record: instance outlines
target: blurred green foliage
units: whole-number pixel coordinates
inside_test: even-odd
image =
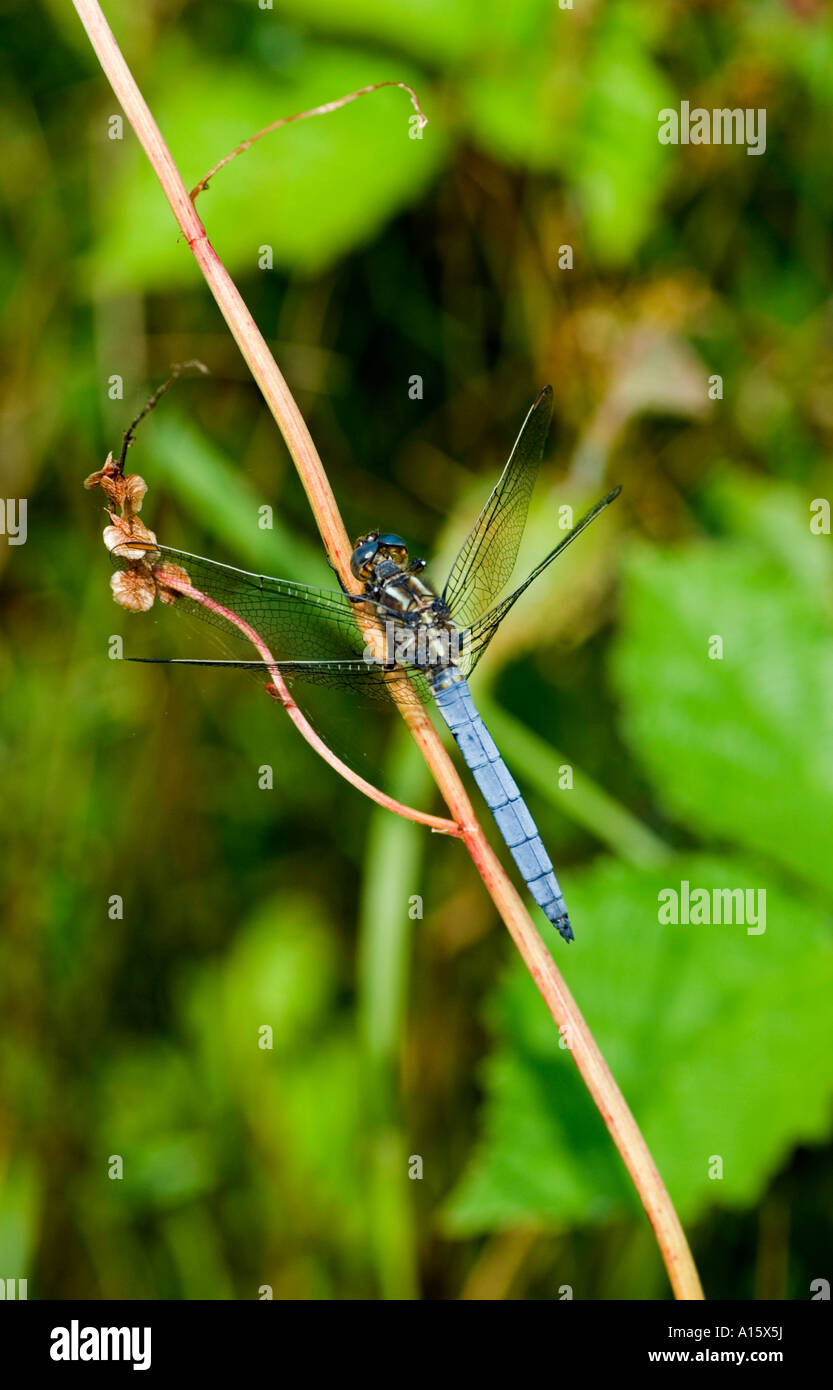
[[[808,1298],[810,1279],[828,1276],[832,1204],[831,1117],[832,539],[809,531],[810,502],[833,491],[829,127],[833,90],[833,21],[816,0],[698,3],[423,0],[275,0],[274,6],[111,2],[105,10],[189,185],[246,136],[279,117],[381,79],[413,82],[430,122],[421,141],[408,139],[408,96],[395,88],[269,136],[215,178],[198,206],[309,420],[352,534],[378,523],[402,531],[438,581],[488,490],[538,387],[554,382],[557,419],[518,569],[550,547],[559,505],[581,506],[618,481],[623,499],[520,603],[477,674],[476,692],[550,846],[577,928],[575,947],[552,947],[645,1133],[685,1222],[710,1296]],[[130,132],[110,140],[115,103],[71,7],[48,0],[3,12],[0,203],[3,497],[28,498],[28,542],[3,548],[4,917],[0,948],[0,1277],[28,1277],[30,1297],[256,1298],[266,1284],[277,1298],[492,1297],[667,1298],[669,1290],[652,1237],[605,1130],[460,845],[379,813],[318,761],[256,684],[234,674],[133,668],[107,658],[113,634],[134,654],[213,654],[207,635],[166,610],[130,618],[110,602],[99,495],[80,490],[173,360],[202,358],[213,377],[181,382],[142,428],[129,460],[151,486],[142,515],[163,541],[236,564],[325,585],[330,579],[300,483]],[[656,112],[685,98],[701,105],[767,108],[767,151],[659,145]],[[767,890],[767,931],[658,924],[657,894],[682,883]],[[369,730],[364,712],[345,707],[338,734],[406,798],[437,810],[425,770],[401,731]]]

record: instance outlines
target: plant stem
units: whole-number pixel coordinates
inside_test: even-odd
[[[357,1003],[363,1074],[362,1097],[370,1144],[368,1189],[377,1277],[385,1299],[414,1299],[419,1295],[417,1248],[412,1196],[420,1184],[408,1181],[408,1152],[401,1118],[399,1073],[406,1020],[411,943],[414,924],[409,917],[409,900],[417,891],[425,839],[410,825],[376,811],[371,818],[364,866],[357,959]],[[424,795],[428,771],[402,728],[392,746],[390,763],[404,798],[410,803]]]
[[[565,983],[513,885],[487,841],[456,770],[425,713],[401,710],[458,827],[469,853],[555,1021],[569,1039],[571,1054],[618,1148],[652,1224],[676,1297],[684,1299],[702,1299],[702,1289],[682,1227],[641,1133]],[[103,70],[150,161],[179,226],[276,421],[299,472],[325,545],[346,584],[350,582],[350,545],[333,494],[305,422],[255,322],[211,244],[175,164],[111,32],[97,0],[73,0]]]
[[[284,117],[279,118],[241,143],[232,151],[215,164],[191,191],[190,196],[192,203],[206,189],[210,181],[220,170],[262,138],[283,126],[324,114],[329,114],[363,97],[383,88],[395,86],[408,92],[418,117],[420,131],[428,123],[422,112],[415,91],[406,83],[399,81],[384,81],[366,86],[328,103]]]

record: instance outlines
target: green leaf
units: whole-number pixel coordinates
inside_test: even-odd
[[[334,943],[313,901],[284,897],[264,903],[236,937],[225,958],[220,971],[204,970],[197,976],[186,997],[186,1012],[199,1041],[207,1074],[220,1076],[236,1068],[238,1085],[258,1086],[257,1072],[267,1068],[272,1057],[304,1051],[325,1016],[338,981]],[[262,1027],[272,1028],[272,1047],[259,1048]]]
[[[316,274],[361,243],[371,240],[391,217],[417,199],[442,162],[444,147],[441,121],[435,119],[419,139],[409,138],[409,118],[415,115],[406,92],[389,87],[329,115],[311,118],[271,133],[218,173],[197,204],[213,244],[230,272],[269,273],[259,268],[260,247],[272,247],[273,265]],[[147,98],[189,188],[240,142],[277,119],[331,101],[371,83],[390,79],[390,61],[376,54],[306,47],[278,75],[226,62],[221,68],[202,61],[198,67],[171,42],[153,70]],[[128,129],[123,143],[114,142],[119,158],[112,193],[103,212],[88,277],[100,294],[128,288],[197,284],[197,270],[154,175]],[[394,78],[414,84],[431,116],[430,92],[420,75],[399,62]]]
[[[723,462],[702,495],[710,517],[716,526],[730,525],[733,535],[748,539],[765,550],[777,568],[788,570],[794,581],[803,585],[809,603],[814,607],[821,604],[833,615],[833,545],[826,539],[809,531],[811,494],[786,485],[757,480],[757,487],[751,487],[749,477],[738,469]]]
[[[281,16],[287,18],[298,16],[304,24],[329,34],[347,34],[370,38],[376,43],[389,44],[433,60],[457,60],[477,46],[479,32],[478,17],[482,15],[483,7],[474,0],[399,0],[392,6],[389,0],[352,0],[348,6],[340,0],[281,0]]]
[[[621,265],[630,259],[653,226],[657,208],[671,164],[669,148],[658,143],[658,112],[676,101],[673,91],[653,59],[642,31],[646,24],[643,11],[615,5],[609,11],[585,70],[582,104],[566,165],[567,175],[576,182],[591,243],[602,262]]]
[[[483,51],[505,52],[505,45],[516,43],[534,47],[552,15],[554,0],[515,0],[508,6],[504,0],[398,0],[394,5],[388,0],[352,0],[348,6],[341,0],[281,0],[281,16],[287,18],[297,15],[305,25],[328,34],[349,34],[369,38],[375,43],[386,43],[436,63],[452,64]]]
[[[651,871],[605,862],[570,890],[569,902],[578,937],[568,962],[569,983],[643,1133],[683,1220],[693,1220],[709,1205],[751,1205],[792,1145],[824,1139],[830,1125],[833,963],[829,926],[823,914],[740,860],[682,856],[664,869]],[[548,1225],[599,1220],[634,1207],[636,1200],[616,1151],[526,970],[514,964],[489,1004],[489,1016],[500,1043],[485,1065],[486,1103],[483,1140],[445,1211],[450,1228],[459,1235],[533,1221]],[[750,936],[746,925],[661,925],[658,920],[658,894],[687,880],[694,887],[765,890],[765,932]],[[722,1180],[708,1175],[716,1155],[723,1161]]]
[[[570,120],[574,115],[576,92],[575,76],[570,64],[561,61],[544,46],[518,52],[508,63],[505,52],[497,51],[486,57],[464,82],[467,121],[480,144],[498,159],[539,171],[557,170],[563,166]]]
[[[793,564],[788,572],[758,546],[728,540],[698,543],[665,553],[639,546],[632,554],[626,570],[623,631],[613,665],[624,704],[624,734],[652,778],[658,798],[670,813],[694,830],[761,850],[821,888],[833,889],[833,857],[830,853],[830,826],[833,821],[833,634],[828,613]],[[710,641],[722,638],[723,659],[709,659]],[[803,546],[824,546],[825,538],[811,535],[807,528]]]
[[[658,139],[658,112],[675,101],[673,90],[650,51],[657,20],[645,7],[619,6],[609,7],[591,31],[579,26],[573,13],[552,9],[539,25],[537,42],[527,40],[514,52],[505,45],[484,48],[475,67],[462,79],[467,120],[477,140],[498,158],[540,171],[560,171],[577,192],[583,208],[590,249],[605,263],[621,264],[630,258],[652,228],[672,157]]]

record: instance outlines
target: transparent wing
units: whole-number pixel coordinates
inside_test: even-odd
[[[247,572],[168,547],[159,547],[162,561],[185,570],[192,587],[242,619],[258,633],[278,661],[348,659],[363,653],[366,642],[357,624],[352,606],[339,592]],[[235,625],[197,601],[181,595],[174,600],[173,608],[190,613],[240,641],[241,633]]]
[[[290,687],[297,682],[329,688],[350,690],[366,699],[389,702],[395,689],[397,699],[425,701],[428,697],[427,685],[414,668],[403,666],[388,668],[363,660],[367,639],[358,626],[353,607],[339,592],[247,572],[168,547],[160,547],[161,563],[173,565],[186,572],[192,588],[245,621],[262,639],[276,659],[275,664]],[[238,647],[242,642],[251,651],[251,645],[233,622],[195,599],[179,594],[171,606],[210,624]],[[254,659],[133,658],[150,662],[245,669],[268,676],[268,664]]]
[[[243,669],[268,678],[272,669],[277,669],[290,689],[298,683],[333,690],[349,691],[363,699],[382,702],[389,705],[395,699],[411,705],[428,703],[431,698],[427,681],[417,669],[409,666],[383,667],[366,663],[362,660],[275,662],[274,667],[263,660],[182,658],[156,658],[130,657],[130,661],[146,664],[160,664],[215,668]]]
[[[530,574],[521,585],[482,616],[472,625],[466,636],[468,649],[467,672],[473,670],[497,630],[498,626],[517,600],[533,582],[566,548],[621,492],[621,487],[617,487],[594,505]]]
[[[454,562],[442,595],[458,628],[471,626],[488,610],[511,577],[527,517],[530,498],[534,487],[549,430],[552,412],[552,388],[546,387],[540,394],[529,412],[503,472]]]

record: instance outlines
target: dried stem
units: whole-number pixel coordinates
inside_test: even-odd
[[[386,87],[395,86],[408,92],[418,117],[420,131],[428,124],[427,119],[422,112],[417,95],[412,87],[404,82],[391,80],[365,86],[338,99],[286,117],[279,118],[240,144],[213,167],[192,190],[190,195],[192,202],[206,189],[210,181],[218,171],[248,149],[266,135],[285,125],[316,116],[329,114],[364,96]]]
[[[119,474],[123,474],[127,453],[134,440],[135,432],[138,426],[155,408],[162,397],[178,379],[184,371],[191,369],[197,370],[203,374],[208,374],[208,368],[195,358],[186,362],[174,364],[171,374],[153,393],[139,413],[124,433],[120,455],[116,468]]]
[[[614,1140],[648,1214],[676,1296],[681,1299],[702,1299],[702,1289],[682,1227],[641,1133],[557,967],[477,821],[464,787],[426,714],[402,710],[478,870],[555,1021],[568,1040],[572,1056]],[[150,161],[168,201],[228,325],[280,429],[299,472],[327,550],[347,583],[350,545],[328,481],[303,418],[265,342],[237,290],[210,243],[177,168],[107,24],[97,0],[73,0],[104,71]]]

